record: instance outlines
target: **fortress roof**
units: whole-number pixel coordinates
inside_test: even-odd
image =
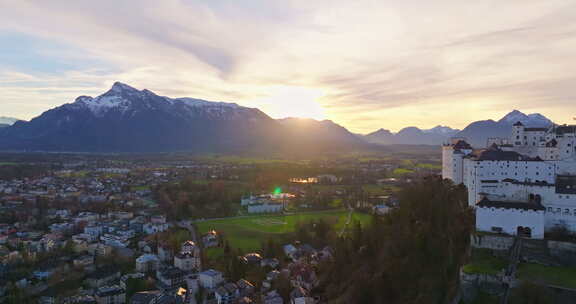
[[[464,140],[460,140],[452,147],[456,150],[459,150],[464,149],[471,150],[472,148],[473,147]]]
[[[555,132],[558,135],[562,135],[568,133],[576,133],[576,125],[562,125],[564,126],[560,126],[556,127]]]
[[[516,209],[528,210],[539,211],[544,211],[545,207],[538,203],[528,202],[518,202],[496,201],[492,201],[487,198],[484,198],[475,205],[479,207],[493,208]]]
[[[547,128],[525,128],[525,131],[530,132],[545,132],[549,129]]]

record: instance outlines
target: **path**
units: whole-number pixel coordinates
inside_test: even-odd
[[[522,238],[516,236],[510,255],[510,262],[507,267],[505,274],[502,280],[505,289],[504,293],[500,299],[500,304],[507,304],[508,302],[510,291],[510,285],[514,280],[522,248]]]
[[[341,237],[343,236],[351,221],[351,217],[354,210],[351,206],[348,207],[349,211],[346,222],[341,231],[339,234],[340,238]]]

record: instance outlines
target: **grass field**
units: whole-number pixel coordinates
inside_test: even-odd
[[[407,174],[411,174],[415,172],[414,171],[409,169],[401,168],[397,168],[393,170],[392,175],[397,176],[402,176]]]
[[[133,188],[130,190],[135,191],[141,191],[150,190],[150,187],[145,185],[140,185],[142,186],[134,186],[130,187]]]
[[[492,256],[487,250],[479,249],[475,249],[472,254],[472,259],[470,263],[463,266],[462,270],[466,273],[471,274],[484,274],[495,275],[507,266],[507,262],[505,259],[497,257]]]
[[[564,267],[553,267],[529,263],[521,263],[518,269],[518,278],[525,280],[570,288],[576,288],[576,268]]]
[[[322,218],[331,224],[338,231],[344,227],[347,219],[348,211],[331,211],[327,212],[302,213],[282,216],[266,215],[203,221],[196,223],[201,234],[213,229],[223,234],[233,248],[240,248],[245,251],[259,250],[262,243],[271,237],[277,239],[281,239],[289,234],[294,232],[296,226],[299,222],[303,223]],[[371,219],[371,215],[360,213],[353,213],[351,222],[358,221],[365,225],[369,223]],[[215,249],[212,254],[218,254]]]

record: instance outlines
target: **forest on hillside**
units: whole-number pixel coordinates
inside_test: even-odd
[[[451,182],[437,178],[430,178],[407,187],[400,192],[400,205],[384,217],[375,217],[371,226],[365,227],[356,225],[349,237],[332,239],[332,244],[335,249],[335,262],[323,265],[321,283],[315,292],[329,303],[393,303],[412,304],[447,303],[455,296],[458,287],[459,269],[464,262],[474,221],[473,214],[466,202],[465,189],[461,186],[455,186]]]

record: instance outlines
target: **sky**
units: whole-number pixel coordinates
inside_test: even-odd
[[[169,97],[191,97],[217,101],[227,101],[258,108],[275,118],[296,116],[331,120],[354,132],[367,133],[382,128],[395,131],[407,126],[430,128],[439,124],[461,129],[472,121],[499,118],[514,109],[528,113],[539,112],[558,123],[569,123],[576,114],[576,0],[481,0],[473,1],[451,0],[313,0],[49,0],[0,0],[0,115],[30,119],[51,108],[73,101],[79,95],[102,95],[116,80]]]

